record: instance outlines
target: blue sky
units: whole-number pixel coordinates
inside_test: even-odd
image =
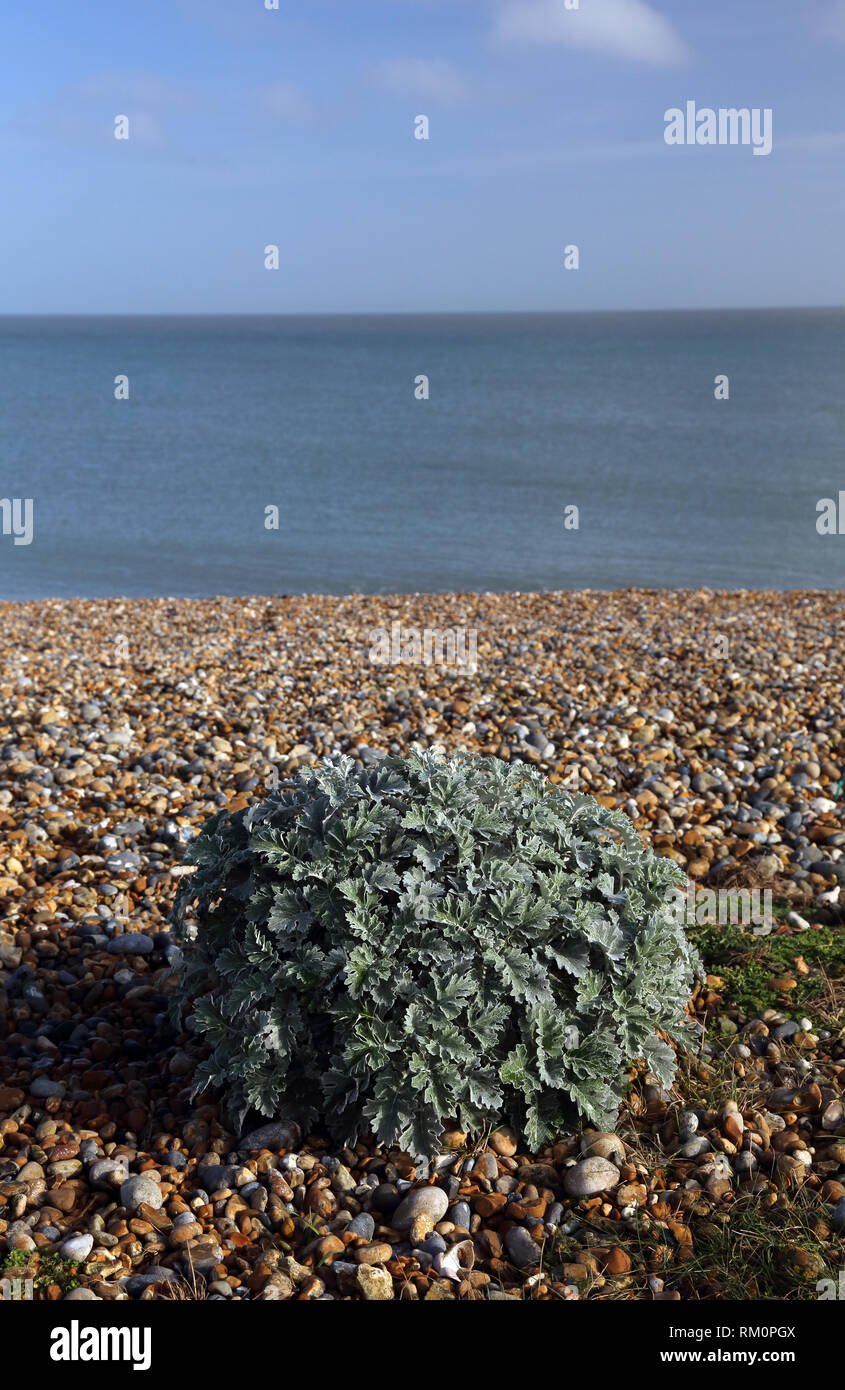
[[[845,304],[845,0],[581,0],[576,12],[556,0],[280,0],[277,12],[257,0],[89,0],[78,6],[63,0],[8,0],[0,24],[0,153],[5,207],[0,224],[0,313],[380,312],[536,309],[600,309]],[[748,147],[668,147],[663,140],[664,111],[692,99],[700,107],[771,107],[774,152],[757,158]],[[563,247],[579,245],[581,269],[565,271]],[[279,245],[280,271],[264,270],[264,246]],[[414,117],[429,116],[430,140],[413,139]],[[116,115],[130,117],[130,140],[113,139]]]

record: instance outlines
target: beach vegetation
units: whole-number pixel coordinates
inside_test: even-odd
[[[179,1004],[208,1042],[209,1055],[194,1077],[194,1094],[222,1087],[239,1122],[250,1112],[326,1126],[336,1141],[350,1144],[367,1131],[420,1157],[435,1153],[447,1118],[476,1133],[505,1119],[535,1152],[578,1117],[609,1127],[638,1065],[669,1086],[677,1062],[672,1044],[690,1036],[686,1011],[699,960],[668,905],[670,890],[684,881],[677,865],[645,848],[626,815],[551,784],[534,768],[471,755],[444,756],[429,751],[362,767],[343,754],[285,779],[262,803],[210,819],[190,848],[172,919],[181,944],[173,966],[180,974]]]

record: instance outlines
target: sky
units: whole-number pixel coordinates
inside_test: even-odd
[[[278,0],[278,10],[259,0],[38,0],[5,0],[0,25],[1,313],[345,313],[702,308],[845,304],[845,0],[577,0],[420,0]],[[772,110],[772,153],[757,157],[749,146],[666,144],[665,112],[692,101],[700,108],[744,107]],[[279,270],[265,269],[265,246],[279,246]],[[129,140],[114,139],[117,116],[128,117]],[[415,120],[428,116],[429,140],[415,139]],[[566,269],[566,246],[578,246],[578,268]]]

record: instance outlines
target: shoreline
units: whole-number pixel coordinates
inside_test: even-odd
[[[142,595],[56,595],[22,598],[0,598],[0,609],[37,605],[76,604],[137,604],[282,603],[298,601],[372,602],[398,602],[403,600],[510,599],[571,599],[580,596],[596,595],[612,599],[643,597],[680,599],[698,596],[729,600],[742,597],[757,599],[825,598],[845,594],[841,587],[780,589],[716,588],[705,585],[693,587],[654,587],[631,585],[607,589],[595,586],[582,586],[570,589],[538,589],[395,591],[380,593],[352,591],[340,594],[319,591],[307,592],[183,595],[162,594]]]

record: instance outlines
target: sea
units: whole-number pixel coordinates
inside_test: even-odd
[[[0,317],[0,599],[57,597],[414,593],[642,588],[839,589],[845,580],[845,309],[740,311],[280,317]]]

